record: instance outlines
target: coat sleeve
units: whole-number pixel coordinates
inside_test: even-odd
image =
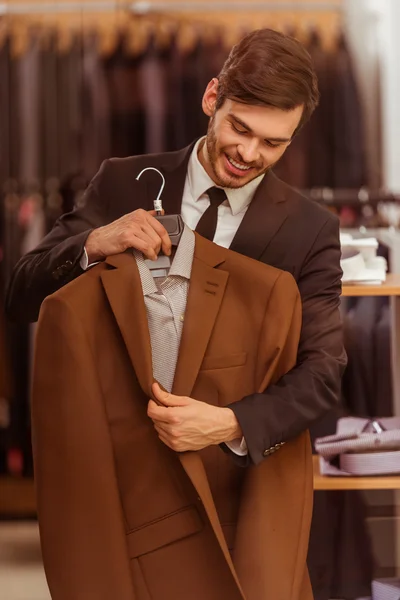
[[[56,296],[51,296],[43,303],[36,338],[32,398],[32,430],[37,507],[45,572],[53,600],[85,600],[92,598],[98,600],[134,600],[133,581],[131,576],[122,511],[119,498],[110,434],[101,391],[90,346],[80,322],[65,302]]]
[[[329,218],[322,227],[303,265],[298,284],[302,302],[302,327],[296,365],[275,383],[268,386],[264,392],[250,395],[237,402],[230,405],[236,416],[244,434],[249,452],[247,463],[258,464],[264,457],[265,450],[297,436],[336,405],[340,400],[341,379],[346,363],[339,306],[341,290],[341,281],[339,227],[337,219]],[[274,291],[276,297],[279,291],[277,287]],[[275,316],[271,309],[271,320]]]
[[[41,304],[45,298],[84,272],[79,265],[87,238],[92,230],[107,223],[106,219],[108,200],[107,183],[110,166],[110,161],[104,161],[99,171],[89,185],[78,208],[64,215],[57,221],[52,229],[35,249],[23,256],[16,265],[9,283],[6,298],[6,309],[7,315],[11,320],[21,322],[32,322],[37,320]]]

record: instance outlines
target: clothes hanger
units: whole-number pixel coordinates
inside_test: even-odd
[[[164,226],[170,238],[173,247],[177,247],[181,238],[184,228],[184,224],[181,216],[177,214],[173,215],[162,215],[162,201],[161,197],[165,184],[165,179],[162,173],[157,169],[153,167],[147,167],[140,172],[135,180],[139,180],[143,173],[150,170],[156,171],[162,177],[162,183],[157,198],[153,201],[154,209],[157,212],[155,218]],[[146,258],[145,262],[151,272],[153,277],[167,277],[171,263],[171,258],[165,255],[161,251],[155,262]]]

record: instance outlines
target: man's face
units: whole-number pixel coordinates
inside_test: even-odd
[[[217,185],[228,188],[240,188],[267,171],[279,160],[289,145],[293,135],[301,119],[303,107],[299,106],[290,111],[284,111],[276,108],[243,104],[227,99],[218,111],[213,110],[217,84],[214,89],[209,86],[203,99],[203,108],[210,118],[206,141],[199,154],[199,159],[210,176]],[[209,109],[207,103],[210,99]]]

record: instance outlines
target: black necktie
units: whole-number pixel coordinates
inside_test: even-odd
[[[227,198],[225,191],[220,188],[212,187],[206,191],[210,199],[210,206],[205,211],[201,217],[196,227],[195,231],[204,237],[211,241],[213,241],[217,225],[218,212],[218,208]]]

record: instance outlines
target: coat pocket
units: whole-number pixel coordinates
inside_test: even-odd
[[[204,357],[200,370],[202,371],[209,370],[213,370],[236,367],[242,366],[246,364],[247,358],[247,352],[236,353],[236,354],[221,356],[208,356]]]
[[[197,533],[203,529],[203,524],[200,516],[197,510],[194,506],[189,506],[175,513],[167,515],[161,519],[145,525],[127,534],[127,539],[130,558],[135,558],[154,551],[165,546]]]

